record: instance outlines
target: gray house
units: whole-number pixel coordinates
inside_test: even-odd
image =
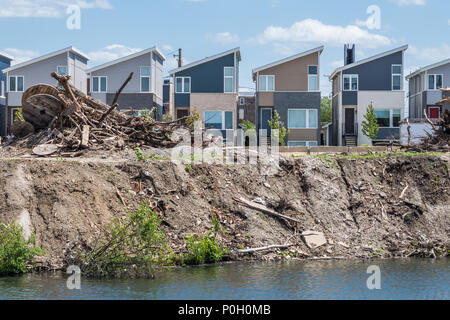
[[[408,49],[407,45],[358,61],[355,60],[355,46],[344,46],[344,66],[336,69],[329,78],[332,83],[332,140],[330,144],[340,146],[350,146],[367,144],[372,143],[362,132],[362,124],[368,105],[373,105],[380,129],[378,135],[372,142],[376,143],[382,143],[400,140],[400,121],[404,117],[405,95],[403,76],[404,68],[404,52]]]
[[[107,104],[112,104],[116,91],[118,91],[132,71],[135,75],[122,92],[118,101],[120,111],[124,111],[135,110],[137,115],[143,110],[151,111],[155,106],[158,110],[157,119],[161,120],[163,109],[163,63],[165,59],[164,55],[155,47],[136,53],[101,65],[87,70],[89,78],[89,86],[88,91],[91,96]]]
[[[3,70],[11,66],[11,62],[13,58],[3,53],[0,53],[0,137],[6,135],[6,99],[7,81],[7,77]]]
[[[320,144],[320,136],[321,132],[320,119],[321,94],[320,89],[320,56],[325,48],[321,46],[252,70],[253,79],[256,83],[256,110],[255,114],[256,126],[259,132],[270,134],[270,128],[268,122],[276,110],[287,127],[290,131],[286,141],[288,146],[316,146]],[[269,142],[266,135],[260,134],[260,139]]]
[[[443,93],[440,89],[450,87],[450,58],[445,60],[438,62],[420,69],[412,73],[406,77],[409,83],[409,119],[424,119],[424,109],[430,119],[439,119],[444,111],[445,106],[438,101],[443,100]]]
[[[6,103],[7,108],[6,113],[6,129],[8,134],[10,126],[14,121],[16,111],[22,106],[22,95],[29,87],[39,84],[46,84],[55,85],[57,81],[50,76],[51,72],[56,72],[61,75],[71,75],[70,83],[83,92],[87,92],[86,88],[87,79],[86,72],[88,57],[77,49],[72,46],[19,64],[17,64],[4,70],[7,75],[8,82],[7,86]]]

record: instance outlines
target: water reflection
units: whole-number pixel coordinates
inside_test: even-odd
[[[447,258],[439,260],[401,260],[296,262],[274,263],[249,263],[227,264],[215,266],[180,268],[158,273],[156,280],[117,280],[101,281],[82,279],[82,290],[68,290],[66,286],[66,278],[60,274],[30,275],[19,277],[0,278],[0,299],[264,299],[442,299],[450,299],[449,288],[450,265]],[[366,271],[369,265],[377,265],[381,267],[382,290],[368,290],[366,286],[368,275]]]

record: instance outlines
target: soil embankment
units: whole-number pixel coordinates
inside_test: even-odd
[[[211,211],[216,212],[223,227],[218,240],[232,250],[260,247],[290,243],[295,245],[286,250],[262,252],[251,255],[231,255],[232,259],[248,258],[266,260],[282,257],[289,258],[343,257],[351,258],[422,256],[431,257],[448,255],[450,220],[450,181],[448,154],[443,156],[402,156],[363,158],[302,157],[297,159],[282,160],[276,175],[264,176],[256,165],[194,165],[176,164],[165,160],[149,161],[73,161],[60,159],[48,160],[29,159],[11,160],[0,160],[0,221],[8,223],[15,221],[21,224],[26,235],[35,232],[37,243],[45,249],[46,255],[39,258],[39,265],[45,269],[64,269],[64,262],[76,245],[89,247],[105,230],[113,218],[125,218],[125,207],[132,210],[144,201],[150,201],[160,214],[170,245],[175,252],[183,252],[185,235],[195,233],[203,233],[212,228]],[[236,197],[257,201],[281,214],[300,220],[297,225],[236,203]],[[322,232],[328,243],[311,250],[299,235],[307,230]]]

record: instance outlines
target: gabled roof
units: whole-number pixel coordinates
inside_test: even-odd
[[[399,47],[389,51],[384,52],[368,58],[343,66],[336,69],[334,71],[329,78],[330,80],[333,79],[336,74],[345,70],[373,61],[381,58],[401,51],[405,51],[408,49],[408,45],[404,45],[404,46]]]
[[[39,62],[53,57],[67,52],[71,52],[82,57],[83,58],[87,60],[89,60],[89,59],[86,55],[76,48],[72,46],[50,53],[46,55],[41,56],[37,58],[26,61],[22,63],[17,64],[8,68],[4,70],[4,72],[8,72]]]
[[[196,66],[207,62],[215,60],[233,53],[236,53],[238,56],[238,60],[241,61],[241,56],[239,47],[232,49],[213,56],[207,57],[203,59],[186,65],[180,68],[175,69],[170,71],[169,74],[171,75]]]
[[[258,72],[275,66],[294,60],[317,52],[320,54],[324,51],[324,46],[321,46],[316,48],[297,54],[289,57],[272,63],[262,66],[257,68],[252,71],[252,75]]]
[[[413,77],[419,74],[438,67],[448,64],[450,64],[450,58],[445,60],[444,60],[427,66],[413,72],[405,78],[408,80]]]
[[[87,70],[86,73],[91,73],[111,66],[130,60],[141,56],[153,52],[156,54],[164,61],[166,60],[165,56],[161,53],[157,47],[156,46],[130,55],[114,60],[98,66],[92,68]]]
[[[11,56],[5,53],[1,52],[0,51],[0,56],[5,58],[11,61],[14,60],[14,57]]]

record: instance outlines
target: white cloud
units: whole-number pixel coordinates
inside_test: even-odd
[[[415,5],[422,6],[426,5],[426,0],[391,0],[391,2],[393,2],[397,4],[399,6],[404,6]]]
[[[418,60],[420,60],[429,64],[447,59],[450,57],[450,45],[444,43],[440,46],[428,48],[424,47],[418,48],[414,46],[410,46],[408,51],[412,55]]]
[[[32,50],[24,49],[10,48],[6,48],[1,50],[1,51],[14,58],[14,59],[11,64],[13,65],[27,61],[37,57],[40,55],[39,52]]]
[[[343,66],[344,64],[344,59],[340,59],[340,60],[333,61],[329,64],[334,68],[338,68]]]
[[[93,0],[89,1],[85,0],[0,0],[0,17],[7,18],[21,17],[22,18],[34,17],[41,18],[60,18],[64,16],[67,7],[71,5],[78,5],[82,9],[91,9],[95,8],[104,9],[112,9],[112,6],[109,2],[109,0]]]
[[[144,49],[128,47],[120,44],[113,44],[103,48],[99,50],[90,52],[87,54],[90,58],[89,64],[95,65],[104,63],[115,60],[120,58],[143,50]]]
[[[376,48],[389,45],[393,42],[388,38],[382,35],[372,33],[362,29],[355,25],[342,26],[334,25],[328,25],[324,24],[320,21],[312,19],[307,19],[302,21],[296,22],[291,26],[286,28],[277,26],[270,26],[256,39],[260,44],[273,43],[283,43],[289,45],[303,43],[325,43],[328,45],[340,46],[344,43],[355,43],[359,46],[369,48]]]
[[[168,44],[163,45],[161,48],[164,52],[168,53],[166,52],[171,52],[175,50],[174,47]]]
[[[209,40],[218,43],[222,45],[229,45],[234,43],[239,42],[240,39],[238,35],[230,33],[231,32],[220,32],[222,33],[212,34],[207,34],[206,37]]]

